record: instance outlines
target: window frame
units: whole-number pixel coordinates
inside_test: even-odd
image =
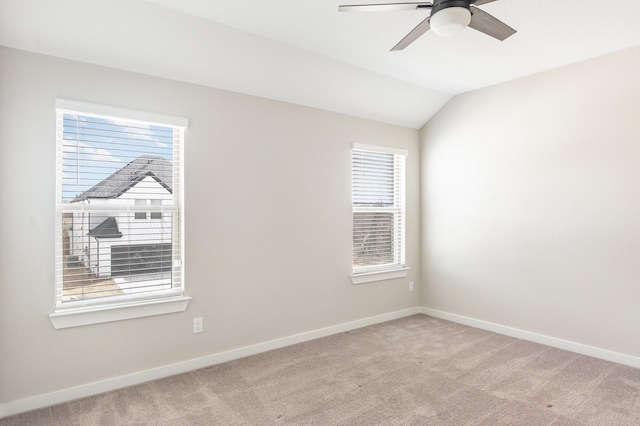
[[[410,268],[406,264],[406,159],[408,155],[408,150],[389,147],[359,143],[352,143],[351,160],[352,175],[351,184],[352,206],[352,273],[351,278],[353,284],[358,284],[406,277]],[[384,154],[390,154],[394,156],[394,166],[393,174],[400,173],[400,178],[397,183],[394,179],[393,202],[393,207],[358,207],[354,201],[354,151],[363,151]],[[354,218],[356,213],[364,212],[371,213],[375,212],[400,214],[399,223],[394,220],[393,234],[400,237],[394,240],[393,248],[394,256],[393,263],[381,265],[354,266],[355,248],[353,244],[356,230]],[[400,225],[400,229],[395,228]],[[397,170],[398,166],[402,169]]]
[[[57,98],[55,102],[56,128],[56,164],[55,237],[56,251],[61,249],[63,238],[63,216],[73,211],[111,211],[103,205],[93,207],[79,206],[70,207],[68,203],[63,203],[62,166],[62,133],[64,129],[59,119],[66,113],[125,121],[170,127],[177,131],[179,144],[173,148],[176,154],[173,161],[179,161],[173,172],[177,179],[174,183],[174,204],[173,213],[176,217],[171,238],[172,244],[179,245],[179,256],[172,259],[173,265],[180,269],[176,272],[179,282],[179,287],[168,290],[157,290],[144,295],[115,296],[62,303],[62,269],[63,255],[56,253],[54,312],[48,315],[55,329],[65,328],[184,311],[187,307],[191,298],[185,295],[184,268],[184,133],[188,125],[188,119],[173,116]],[[135,216],[135,211],[141,207],[134,205],[130,207]],[[161,211],[163,207],[155,206],[151,210]],[[127,209],[113,207],[113,211],[123,211]]]

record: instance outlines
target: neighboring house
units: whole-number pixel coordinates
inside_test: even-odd
[[[172,225],[171,213],[161,212],[157,206],[167,205],[172,202],[172,163],[164,158],[144,155],[137,158],[88,190],[77,196],[71,203],[84,203],[105,206],[105,213],[87,212],[74,212],[68,233],[70,258],[76,265],[87,267],[91,273],[98,277],[118,277],[171,271],[171,247]]]

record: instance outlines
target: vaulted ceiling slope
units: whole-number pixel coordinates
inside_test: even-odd
[[[401,52],[388,52],[401,38],[427,16],[428,11],[404,11],[365,13],[338,13],[339,3],[370,3],[374,1],[225,0],[0,0],[0,45],[284,101],[415,128],[419,128],[449,100],[453,95],[568,64],[640,44],[640,0],[618,0],[606,3],[593,0],[499,0],[480,7],[519,31],[502,43],[477,31],[467,30],[455,37],[443,38],[429,32]]]

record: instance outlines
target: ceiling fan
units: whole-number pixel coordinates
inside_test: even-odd
[[[382,11],[407,10],[414,10],[431,9],[430,15],[421,22],[398,43],[390,51],[403,50],[430,29],[440,36],[450,36],[458,34],[468,26],[476,30],[502,41],[514,34],[516,30],[476,6],[492,2],[497,0],[435,0],[431,2],[410,2],[375,4],[345,5],[339,6],[339,12]]]

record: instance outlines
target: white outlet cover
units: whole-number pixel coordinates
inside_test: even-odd
[[[197,318],[194,318],[193,321],[193,333],[199,333],[203,331],[203,318],[201,317]]]

